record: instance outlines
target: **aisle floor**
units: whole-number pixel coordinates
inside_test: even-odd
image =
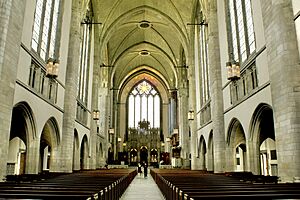
[[[137,175],[121,197],[121,200],[163,200],[165,199],[162,194],[155,182],[149,173],[148,174],[147,178],[146,178],[142,175],[137,174]]]

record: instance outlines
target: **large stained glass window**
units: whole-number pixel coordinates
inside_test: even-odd
[[[160,126],[160,113],[161,99],[158,92],[157,91],[150,83],[145,80],[144,80],[137,85],[136,85],[130,93],[128,99],[128,127],[131,128],[138,128],[139,122],[143,121],[147,121],[151,124],[149,128],[159,128]]]

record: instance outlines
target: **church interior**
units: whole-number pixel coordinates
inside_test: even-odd
[[[165,199],[236,198],[268,197],[272,199],[300,197],[300,1],[296,0],[91,0],[7,0],[0,3],[0,152],[0,198],[54,199],[60,197],[72,199],[132,199],[128,197],[120,198],[128,186],[138,178],[136,168],[140,163],[149,174],[148,179],[141,179],[136,181],[154,181]],[[39,183],[46,180],[61,186],[79,182],[83,185],[72,186],[71,192],[57,191],[58,186],[51,191]],[[236,190],[232,193],[226,193],[227,187],[241,187],[240,180],[253,184],[250,188]],[[15,196],[7,193],[16,182],[29,184],[15,191]],[[217,194],[202,191],[204,182],[213,190],[218,190]],[[216,189],[212,182],[223,183],[222,188]],[[97,189],[96,185],[101,185],[102,189]],[[77,191],[82,186],[84,192]],[[25,187],[31,187],[30,193]]]

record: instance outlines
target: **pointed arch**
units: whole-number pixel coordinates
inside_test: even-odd
[[[50,171],[56,166],[52,165],[54,164],[54,159],[58,157],[58,147],[60,143],[60,135],[58,126],[57,121],[54,117],[50,117],[45,124],[42,131],[40,139],[40,170],[38,171]]]
[[[206,157],[207,149],[205,140],[203,135],[200,136],[199,145],[199,150],[200,164],[200,168],[201,170],[205,170],[207,169],[206,164]]]
[[[87,135],[85,134],[82,139],[81,141],[80,150],[80,169],[88,169],[88,165],[89,149],[89,144]]]
[[[253,159],[250,163],[250,167],[253,172],[257,174],[270,175],[277,175],[277,161],[276,142],[274,122],[273,111],[271,106],[265,103],[260,103],[256,108],[252,116],[250,123],[250,129],[249,127],[250,137],[249,142],[252,148],[250,149],[251,155]],[[267,155],[273,155],[272,157]]]
[[[246,138],[244,130],[240,122],[237,118],[233,118],[230,123],[228,129],[227,136],[227,140],[226,140],[228,147],[227,153],[232,156],[228,156],[228,160],[229,170],[232,171],[245,171],[246,169],[246,163],[247,159],[246,152]]]
[[[34,162],[30,162],[35,154],[34,144],[34,140],[37,136],[36,135],[36,121],[33,112],[31,108],[27,102],[23,101],[18,103],[13,107],[10,134],[8,152],[8,156],[7,165],[8,169],[7,174],[22,174],[30,172],[37,167],[34,164]]]
[[[207,162],[208,160],[207,165],[207,170],[210,171],[214,171],[214,146],[213,142],[214,144],[213,137],[213,130],[211,130],[209,134],[208,141],[208,147],[207,151],[208,149]]]

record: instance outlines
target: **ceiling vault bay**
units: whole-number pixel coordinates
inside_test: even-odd
[[[165,85],[167,85],[171,88],[176,88],[178,79],[176,67],[182,65],[182,52],[183,50],[187,59],[188,57],[189,37],[190,31],[186,24],[191,22],[193,7],[196,0],[102,0],[92,0],[95,21],[103,23],[95,30],[99,30],[95,34],[100,46],[99,50],[102,54],[100,60],[107,65],[112,66],[111,88],[121,88],[126,78],[133,78],[127,74],[132,74],[138,70],[144,70],[144,74],[151,70],[159,73],[160,80],[166,81]]]

